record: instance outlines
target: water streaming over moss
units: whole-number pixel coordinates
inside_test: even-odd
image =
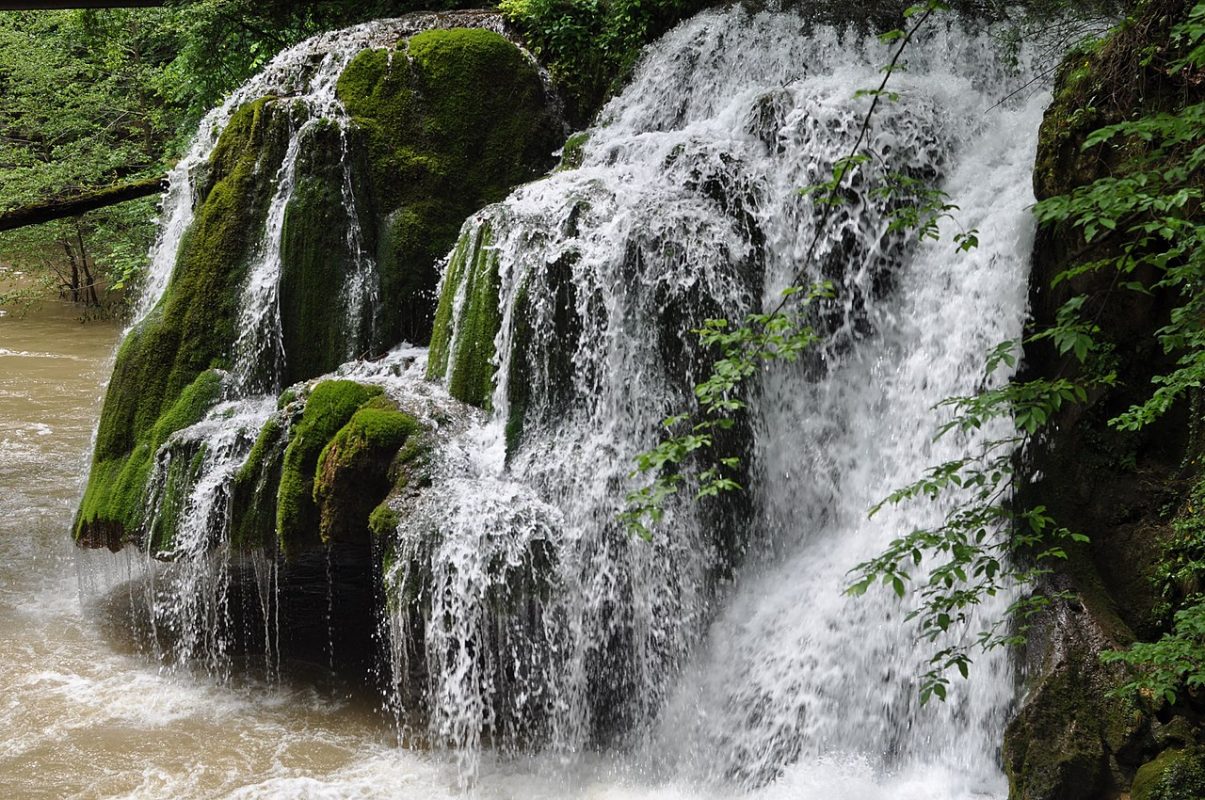
[[[902,530],[931,520],[941,506],[864,518],[868,505],[948,453],[933,443],[935,402],[978,385],[981,353],[1021,329],[1030,238],[1028,174],[1042,98],[995,103],[998,86],[1029,79],[999,58],[990,39],[945,30],[918,44],[899,86],[904,99],[883,108],[870,131],[878,158],[863,167],[809,264],[802,264],[821,212],[799,188],[825,178],[850,145],[869,101],[853,92],[875,83],[888,46],[806,26],[797,15],[733,10],[707,13],[677,29],[649,52],[633,80],[553,174],[501,197],[540,160],[512,161],[516,140],[547,141],[548,119],[526,116],[485,131],[457,90],[434,102],[431,127],[468,123],[438,159],[421,119],[390,128],[390,115],[410,113],[427,81],[483,80],[479,56],[508,48],[521,106],[536,97],[535,70],[496,33],[436,31],[412,38],[408,49],[370,48],[311,79],[305,99],[269,100],[230,114],[211,176],[241,173],[261,183],[255,202],[271,236],[239,251],[241,300],[230,302],[228,349],[191,362],[166,400],[170,422],[142,445],[154,502],[115,520],[134,531],[150,507],[153,549],[176,564],[150,565],[152,618],[176,627],[170,658],[208,659],[215,674],[229,675],[234,569],[271,668],[290,569],[326,570],[327,586],[346,583],[334,543],[355,540],[356,586],[380,615],[387,703],[404,735],[454,750],[461,781],[471,784],[499,754],[537,749],[568,760],[599,751],[641,774],[766,796],[999,796],[1003,787],[994,754],[1014,685],[1005,654],[990,655],[941,709],[920,709],[910,680],[925,661],[897,601],[878,595],[855,604],[840,595],[844,572]],[[700,503],[674,502],[652,543],[634,540],[618,521],[634,454],[655,443],[662,418],[685,407],[711,363],[691,331],[713,316],[739,317],[772,304],[801,269],[804,282],[831,280],[837,293],[813,318],[826,340],[800,364],[763,375],[723,449],[743,460],[748,493]],[[975,255],[958,256],[949,242],[919,245],[889,227],[891,203],[871,188],[888,171],[944,185],[984,244]],[[334,589],[315,599],[306,587],[290,620],[321,619],[330,656],[338,627]],[[422,261],[429,273],[448,248],[436,309],[402,265]],[[378,359],[332,363],[364,348],[377,353],[434,321],[430,352],[402,345]],[[159,423],[159,407],[127,414],[145,427],[101,423],[124,443]],[[340,332],[295,356],[308,318]],[[264,134],[269,157],[251,164],[234,136]],[[338,142],[337,158],[305,157],[306,141]],[[463,46],[469,67],[442,69],[438,55]],[[336,280],[318,279],[318,259],[334,247]],[[322,231],[296,217],[304,206],[334,223]],[[449,182],[444,171],[481,160],[478,173]],[[158,322],[153,309],[132,334],[130,349]],[[419,126],[409,149],[395,138]],[[111,481],[100,458],[93,480]]]

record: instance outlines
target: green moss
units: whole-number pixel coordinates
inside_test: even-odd
[[[209,370],[200,375],[182,391],[175,401],[126,456],[95,462],[77,519],[76,529],[77,537],[103,537],[98,541],[89,541],[89,544],[115,546],[122,540],[140,530],[144,521],[146,488],[154,463],[155,454],[171,434],[200,421],[221,396],[222,381],[219,372]]]
[[[157,514],[148,522],[147,551],[157,555],[169,554],[174,546],[177,532],[189,498],[203,464],[207,449],[203,446],[194,446],[195,450],[189,458],[188,452],[173,452],[160,492]]]
[[[531,295],[531,275],[525,276],[518,290],[511,319],[511,351],[508,376],[508,416],[505,430],[508,457],[517,449],[528,421],[530,400],[530,387],[533,377],[534,360],[539,359],[543,374],[541,379],[545,394],[543,408],[565,408],[571,401],[575,372],[574,355],[582,330],[576,307],[576,290],[572,274],[580,256],[571,252],[546,265],[542,285],[547,296],[541,300],[550,305],[553,333],[544,341],[535,342],[533,299]]]
[[[320,542],[318,512],[313,499],[314,477],[319,458],[326,445],[352,417],[363,404],[382,393],[379,387],[362,385],[349,380],[331,380],[318,383],[312,391],[300,419],[294,427],[290,441],[285,451],[277,498],[276,531],[281,551],[290,556]]]
[[[381,503],[371,512],[368,522],[369,528],[374,537],[380,540],[386,540],[396,532],[401,520],[399,515],[386,501]]]
[[[297,399],[297,391],[293,388],[288,388],[282,392],[277,401],[277,409],[282,410],[292,403]]]
[[[491,228],[488,222],[476,227],[470,244],[466,235],[458,243],[448,267],[436,316],[438,323],[433,335],[428,370],[428,378],[445,378],[451,395],[465,402],[482,407],[488,406],[492,392],[495,354],[494,341],[500,326],[498,258],[491,246]],[[462,291],[463,299],[458,308],[457,297]]]
[[[281,439],[284,430],[279,420],[274,417],[265,422],[246,460],[235,479],[241,481],[250,480],[261,472],[270,452]]]
[[[400,411],[382,408],[366,407],[356,412],[348,422],[325,447],[319,459],[318,467],[320,472],[327,468],[342,468],[358,460],[363,452],[369,450],[390,450],[391,454],[397,451],[408,437],[419,431],[421,427],[415,418]]]
[[[352,174],[363,174],[367,168],[353,157],[359,150],[345,146],[338,126],[319,122],[306,127],[301,135],[292,196],[285,210],[281,236],[280,314],[282,342],[286,353],[284,383],[290,384],[332,371],[350,355],[366,352],[370,345],[367,335],[372,307],[364,308],[362,319],[348,321],[346,304],[339,290],[358,266],[349,246],[350,223],[344,189],[345,159],[352,158]],[[367,199],[357,197],[356,210],[362,228],[372,220]],[[361,239],[371,232],[361,231]]]
[[[506,451],[508,459],[517,449],[522,438],[530,395],[530,388],[528,384],[530,346],[533,333],[533,327],[530,310],[530,279],[526,275],[516,295],[515,307],[512,316],[511,349],[508,377],[508,413],[505,428]]]
[[[382,397],[356,412],[324,448],[319,458],[313,486],[313,500],[319,512],[320,533],[324,542],[357,540],[370,526],[370,515],[390,491],[389,467],[402,445],[422,431],[422,427],[415,418],[398,410]]]
[[[1057,797],[1066,800],[1089,800],[1106,794],[1113,780],[1108,767],[1110,754],[1126,751],[1142,739],[1147,729],[1143,710],[1131,699],[1111,696],[1127,680],[1125,671],[1098,662],[1100,632],[1072,627],[1062,632],[1059,659],[1031,692],[1027,702],[1005,731],[1003,753],[1004,769],[1010,784],[1009,797],[1015,800],[1041,800]],[[1091,625],[1082,609],[1081,618],[1070,625]]]
[[[1202,800],[1205,796],[1205,760],[1194,750],[1169,749],[1160,754],[1157,758],[1142,766],[1135,775],[1130,794],[1131,800]]]
[[[558,171],[576,169],[581,167],[584,161],[585,146],[591,136],[588,130],[571,135],[562,147],[560,162],[558,166]]]
[[[236,475],[233,488],[231,531],[231,544],[236,550],[273,549],[276,539],[277,493],[283,466],[283,455],[288,441],[286,428],[277,417],[271,417],[263,426],[245,462]]]
[[[161,427],[175,429],[169,415],[186,388],[208,369],[229,366],[236,325],[241,285],[259,239],[267,209],[270,177],[275,174],[287,143],[288,112],[267,98],[242,106],[231,118],[211,159],[194,220],[182,241],[172,278],[161,302],[121,345],[102,413],[92,471],[84,502],[77,517],[75,533],[78,540],[115,546],[138,533],[143,522],[142,499],[146,470]]]
[[[447,373],[454,322],[453,318],[456,296],[462,282],[473,239],[470,233],[462,233],[458,240],[447,265],[441,285],[428,356],[427,379],[434,380],[445,378]]]
[[[431,294],[437,282],[437,265],[456,240],[462,221],[472,212],[503,197],[515,185],[538,176],[554,163],[551,155],[563,135],[535,67],[503,36],[481,29],[430,30],[411,37],[404,51],[366,50],[355,57],[339,79],[338,94],[362,134],[368,156],[372,201],[381,221],[377,249],[382,295],[392,299],[377,321],[378,337],[388,344],[402,339],[422,343],[430,339],[433,313]]]

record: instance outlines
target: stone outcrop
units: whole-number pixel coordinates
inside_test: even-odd
[[[1030,471],[1038,478],[1024,492],[1024,502],[1045,505],[1061,524],[1090,538],[1090,543],[1076,546],[1041,591],[1063,594],[1040,621],[1028,646],[1022,704],[1005,737],[1003,759],[1014,800],[1085,800],[1140,795],[1140,775],[1151,775],[1149,763],[1168,747],[1194,746],[1202,732],[1191,699],[1173,708],[1160,700],[1121,690],[1133,677],[1121,664],[1103,664],[1099,654],[1163,635],[1168,621],[1166,602],[1153,582],[1178,526],[1197,512],[1189,501],[1200,452],[1193,412],[1183,403],[1140,431],[1120,431],[1108,422],[1150,395],[1152,376],[1171,371],[1175,360],[1162,349],[1156,332],[1166,324],[1177,297],[1155,285],[1159,276],[1146,269],[1126,278],[1144,284],[1148,292],[1121,291],[1113,269],[1089,270],[1058,280],[1062,272],[1118,253],[1124,244],[1105,236],[1086,244],[1080,229],[1066,224],[1044,227],[1038,234],[1031,285],[1034,331],[1054,325],[1059,308],[1071,297],[1084,296],[1086,316],[1099,326],[1103,360],[1082,366],[1047,343],[1030,346],[1026,355],[1029,377],[1075,377],[1088,368],[1116,372],[1116,383],[1094,390],[1087,403],[1062,409],[1048,436],[1033,449]],[[1171,112],[1204,98],[1199,74],[1170,70],[1172,28],[1186,19],[1192,2],[1157,0],[1140,5],[1132,20],[1105,39],[1073,50],[1064,60],[1040,136],[1034,179],[1038,199],[1063,195],[1103,177],[1124,174],[1134,146],[1083,146],[1096,129],[1152,113]],[[1200,796],[1180,793],[1157,796],[1172,798]]]

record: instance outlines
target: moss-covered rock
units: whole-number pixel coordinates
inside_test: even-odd
[[[432,445],[428,428],[384,395],[382,388],[347,380],[323,380],[309,388],[288,391],[293,398],[265,423],[232,485],[231,545],[241,551],[281,552],[291,563],[306,552],[337,544],[367,550],[372,532],[384,536],[396,528],[400,519],[387,500],[426,486],[424,467]]]
[[[220,372],[209,370],[200,375],[178,395],[175,401],[133,445],[127,454],[95,460],[76,523],[76,539],[90,546],[107,546],[117,550],[129,537],[141,533],[145,514],[145,494],[157,451],[172,433],[199,422],[205,414],[220,398],[222,383]],[[163,541],[171,537],[159,536]]]
[[[589,140],[591,134],[587,131],[572,134],[566,141],[561,150],[561,158],[557,171],[577,169],[584,163],[585,151],[585,146]]]
[[[1150,287],[1151,292],[1119,292],[1114,270],[1084,270],[1063,281],[1062,272],[1118,253],[1125,244],[1105,235],[1089,245],[1078,227],[1065,224],[1042,227],[1037,236],[1030,287],[1034,329],[1042,331],[1055,323],[1060,307],[1073,296],[1084,296],[1084,315],[1099,327],[1100,354],[1086,366],[1047,343],[1030,344],[1026,353],[1027,377],[1076,378],[1087,368],[1116,373],[1116,383],[1093,392],[1086,403],[1063,407],[1050,427],[1051,433],[1030,451],[1030,467],[1039,478],[1023,490],[1021,503],[1045,506],[1061,525],[1089,537],[1090,543],[1075,546],[1041,590],[1071,592],[1076,601],[1056,604],[1047,621],[1031,636],[1028,695],[1005,735],[1004,759],[1014,799],[1115,797],[1126,789],[1138,767],[1158,751],[1156,722],[1139,698],[1119,699],[1114,692],[1128,680],[1118,665],[1101,665],[1099,653],[1159,636],[1164,615],[1155,579],[1192,480],[1185,456],[1194,442],[1187,408],[1174,408],[1157,423],[1137,432],[1116,431],[1108,422],[1149,395],[1152,376],[1168,370],[1173,358],[1161,348],[1156,332],[1167,323],[1174,299],[1155,285],[1158,276],[1140,269],[1127,277]],[[1174,49],[1168,35],[1193,4],[1184,0],[1146,0],[1109,38],[1075,49],[1064,59],[1039,137],[1033,184],[1039,199],[1068,193],[1103,177],[1124,175],[1134,157],[1133,145],[1083,148],[1087,137],[1098,127],[1174,109],[1201,91],[1195,78],[1166,69]]]
[[[197,200],[194,219],[180,246],[171,282],[160,303],[123,342],[105,403],[87,495],[76,520],[75,535],[80,542],[117,547],[144,534],[146,482],[155,450],[164,440],[153,432],[183,392],[205,369],[230,367],[239,333],[240,299],[250,265],[259,257],[266,217],[291,137],[300,135],[291,191],[281,229],[279,303],[284,374],[276,377],[288,385],[328,372],[350,356],[383,350],[403,340],[428,341],[435,304],[436,266],[454,242],[464,217],[550,167],[564,131],[555,104],[532,61],[506,38],[485,29],[459,28],[421,32],[391,50],[367,50],[356,56],[340,78],[337,91],[353,121],[349,127],[310,117],[311,111],[294,102],[265,97],[238,108],[223,131],[209,161],[195,177]],[[379,303],[366,303],[359,319],[349,320],[344,286],[354,269],[373,262],[379,274]],[[264,520],[245,513],[241,541],[248,544],[262,539]],[[261,487],[274,483],[269,474],[258,475]],[[356,228],[347,211],[354,198]],[[276,509],[291,519],[292,508]]]
[[[1012,800],[1086,800],[1113,795],[1125,782],[1125,776],[1138,763],[1149,732],[1149,717],[1134,699],[1117,698],[1112,695],[1128,678],[1120,665],[1103,665],[1098,658],[1101,652],[1129,643],[1097,624],[1096,617],[1080,601],[1057,602],[1038,627],[1030,655],[1037,676],[1018,715],[1009,725],[1004,739],[1003,758]]]
[[[563,139],[563,129],[535,66],[507,39],[488,30],[467,29],[430,30],[414,36],[396,51],[366,50],[351,61],[338,82],[338,94],[364,136],[369,158],[371,190],[380,223],[377,251],[383,297],[389,297],[376,326],[380,342],[426,342],[430,338],[433,312],[430,294],[437,282],[437,264],[456,241],[461,224],[470,213],[505,196],[514,185],[538,176],[555,164],[552,155]]]
[[[185,409],[176,404],[204,371],[229,365],[236,334],[240,288],[256,248],[270,196],[270,181],[287,147],[288,108],[267,98],[240,107],[227,125],[214,152],[192,225],[183,238],[170,285],[156,308],[127,337],[119,351],[100,420],[92,472],[75,527],[77,541],[117,546],[140,532],[144,519],[144,489],[154,451],[170,432],[196,421],[196,415],[183,412],[195,408],[201,394],[210,402],[216,400],[216,391],[194,391]],[[216,386],[216,376],[202,382],[211,389]]]
[[[363,385],[349,380],[331,380],[318,383],[311,391],[300,418],[293,427],[289,443],[283,454],[283,462],[277,495],[276,530],[281,551],[289,555],[320,545],[319,514],[314,499],[314,484],[319,458],[329,442],[366,402],[382,394],[380,387]]]
[[[401,411],[389,400],[378,398],[356,412],[324,448],[319,458],[313,488],[313,498],[319,513],[321,538],[325,544],[363,540],[364,532],[370,528],[370,516],[390,491],[397,479],[396,474],[391,481],[390,467],[409,439],[421,435],[423,428],[415,418]],[[420,448],[411,448],[401,457],[406,464],[416,456]],[[378,517],[377,527],[388,525]]]
[[[261,549],[274,550],[276,540],[277,494],[281,478],[284,452],[288,442],[288,428],[276,417],[271,417],[262,428],[247,459],[236,475],[232,491],[231,546],[237,550],[246,551]]]
[[[467,229],[458,242],[445,272],[431,345],[428,366],[428,377],[434,379],[445,378],[450,394],[460,400],[483,408],[488,406],[493,388],[495,341],[500,325],[498,257],[491,247],[492,229],[488,220]]]
[[[362,159],[363,150],[345,140],[345,133],[334,123],[320,120],[305,127],[301,133],[292,194],[285,211],[281,235],[280,318],[282,342],[286,356],[282,384],[289,385],[332,371],[351,356],[367,352],[371,346],[368,335],[373,306],[366,302],[357,319],[350,319],[350,298],[342,295],[344,287],[357,268],[359,259],[370,259],[373,255],[363,251],[374,227],[365,191],[354,197],[354,208],[349,208],[345,169],[352,175],[364,175],[367,168]],[[357,212],[356,222],[361,228],[355,240],[360,252],[352,253],[351,211]]]
[[[1205,755],[1194,749],[1169,749],[1141,767],[1135,775],[1130,794],[1131,800],[1202,800],[1205,796]]]

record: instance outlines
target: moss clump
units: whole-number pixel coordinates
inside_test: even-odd
[[[376,539],[381,540],[386,539],[396,531],[401,521],[400,515],[386,501],[379,504],[370,514],[368,522],[369,530]]]
[[[378,398],[355,413],[324,448],[319,458],[313,486],[313,499],[319,512],[321,537],[325,543],[360,540],[364,531],[370,527],[370,515],[390,491],[389,466],[407,440],[422,432],[422,427],[415,418],[399,410],[386,398]]]
[[[487,222],[481,224],[472,232],[461,237],[447,268],[436,315],[437,325],[433,334],[428,370],[428,378],[446,378],[449,393],[461,401],[487,408],[492,394],[495,350],[494,342],[500,326],[498,258],[491,248],[491,225]],[[463,300],[458,303],[458,296],[463,293]]]
[[[81,542],[94,546],[118,547],[125,539],[141,529],[144,521],[146,489],[157,451],[172,433],[199,422],[221,396],[222,376],[217,371],[209,370],[202,373],[180,393],[173,403],[140,438],[131,451],[124,456],[95,461],[76,522],[76,536]]]
[[[585,146],[591,136],[588,130],[571,135],[562,147],[560,162],[558,166],[558,171],[576,169],[581,167],[584,162]]]
[[[286,208],[281,233],[281,272],[279,296],[282,341],[286,355],[283,382],[286,386],[334,370],[352,352],[364,352],[370,343],[361,339],[361,332],[368,330],[361,320],[349,321],[339,290],[356,266],[348,245],[349,227],[348,204],[344,196],[344,146],[337,125],[320,123],[307,126],[301,135],[292,196]],[[356,203],[358,211],[365,204]]]
[[[149,461],[164,429],[175,430],[171,412],[184,391],[208,368],[228,366],[236,331],[240,288],[263,227],[270,193],[269,184],[287,147],[287,109],[266,98],[243,106],[232,116],[212,156],[199,196],[194,222],[183,238],[170,285],[159,304],[122,344],[104,404],[88,488],[76,522],[75,535],[82,543],[117,545],[139,532],[144,520],[142,497]]]
[[[320,543],[318,510],[313,499],[314,478],[320,455],[327,444],[367,401],[382,394],[380,387],[366,386],[346,379],[319,382],[311,392],[301,417],[293,429],[291,438],[285,451],[277,496],[276,531],[281,551],[288,556]]]
[[[355,57],[338,80],[338,94],[362,134],[368,157],[372,201],[380,221],[376,246],[382,295],[392,299],[377,321],[377,339],[388,344],[403,339],[419,343],[429,341],[432,323],[431,293],[437,283],[437,264],[455,242],[463,219],[479,208],[501,199],[516,184],[535,178],[553,165],[552,153],[560,143],[563,130],[534,65],[506,38],[484,29],[430,30],[413,36],[401,51],[366,50]]]
[[[444,378],[447,374],[453,331],[456,296],[464,279],[464,273],[473,239],[471,234],[462,232],[448,261],[440,286],[439,297],[429,349],[428,358],[427,378],[431,380]]]
[[[1132,784],[1130,796],[1132,800],[1202,800],[1205,796],[1205,762],[1200,753],[1190,749],[1179,750],[1169,749],[1160,754],[1157,758],[1145,764],[1137,771]]]
[[[187,503],[200,472],[206,453],[206,448],[196,443],[190,443],[184,448],[173,448],[160,491],[156,515],[148,521],[147,550],[157,556],[163,556],[172,552],[180,523],[187,509]]]

